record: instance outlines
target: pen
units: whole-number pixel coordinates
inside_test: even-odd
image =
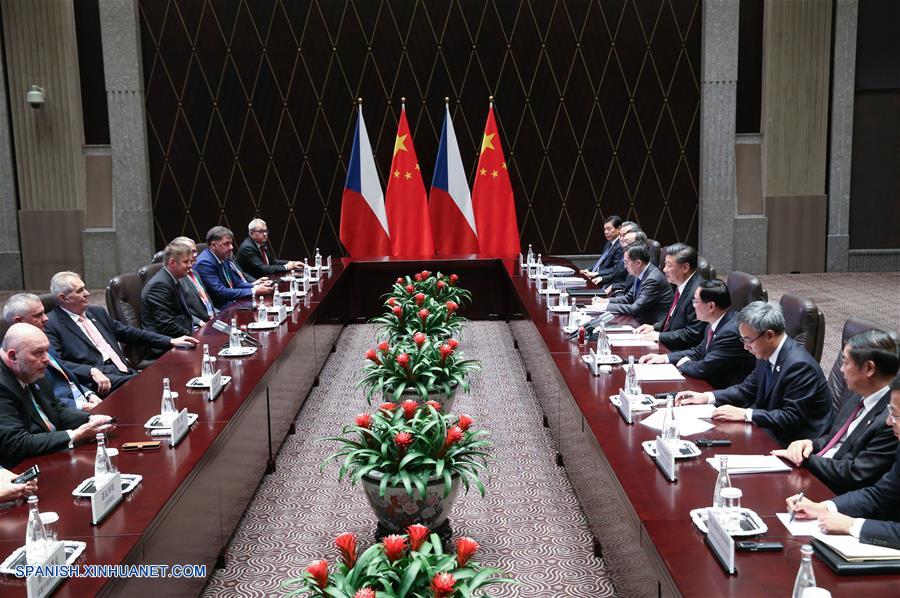
[[[795,517],[796,511],[796,510],[792,509],[790,514],[789,517],[789,522],[787,523],[792,523]],[[795,505],[799,503],[804,497],[804,493],[805,492],[801,491],[798,496],[794,504]]]

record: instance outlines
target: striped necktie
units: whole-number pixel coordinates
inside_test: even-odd
[[[32,403],[47,430],[50,432],[55,432],[57,428],[49,419],[48,417],[41,407],[37,399],[38,393],[36,387],[32,384],[28,385],[32,402]]]

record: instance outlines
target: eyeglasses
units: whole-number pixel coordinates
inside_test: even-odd
[[[894,425],[899,419],[900,421],[900,415],[895,415],[893,412],[889,411],[888,417],[887,419],[890,425]]]
[[[752,344],[766,333],[766,331],[763,331],[755,337],[751,339],[746,338],[748,337],[741,336],[740,339],[743,344],[743,345],[748,346],[752,345]]]
[[[265,229],[257,229],[252,232],[262,234],[267,234],[269,230]]]

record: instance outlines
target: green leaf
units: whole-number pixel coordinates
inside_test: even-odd
[[[398,598],[404,598],[415,581],[421,567],[420,562],[413,562],[406,570],[399,587],[397,594]]]

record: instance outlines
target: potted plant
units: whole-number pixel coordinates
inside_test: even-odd
[[[452,301],[459,305],[471,301],[471,295],[469,291],[458,286],[459,276],[455,274],[447,276],[439,272],[433,276],[431,272],[425,270],[412,276],[401,277],[396,280],[389,295],[401,299],[420,292],[440,302]]]
[[[409,297],[401,298],[390,296],[385,300],[386,311],[383,315],[373,318],[370,322],[379,325],[378,336],[392,341],[418,332],[422,332],[430,336],[445,339],[458,334],[466,320],[458,314],[459,304],[452,300],[441,302],[423,293],[414,291]]]
[[[465,415],[455,417],[439,412],[437,403],[422,404],[409,400],[399,404],[387,402],[373,413],[360,413],[353,423],[343,428],[341,435],[325,438],[342,445],[322,463],[322,469],[331,461],[340,460],[339,480],[349,477],[351,483],[361,482],[369,502],[379,521],[379,530],[396,533],[415,523],[426,525],[436,530],[445,523],[461,483],[467,491],[473,483],[483,497],[485,488],[478,475],[487,465],[487,451],[490,446],[486,431],[472,429],[473,419]]]
[[[406,398],[437,401],[445,412],[451,412],[457,390],[469,391],[468,376],[482,369],[478,360],[464,358],[458,350],[460,342],[452,338],[442,341],[421,332],[417,332],[392,345],[389,341],[382,341],[377,348],[368,350],[362,379],[358,382],[357,387],[363,387],[370,405],[375,395],[383,396],[386,401],[401,402]]]
[[[487,586],[503,583],[517,583],[511,579],[499,577],[503,573],[498,569],[482,567],[471,559],[480,546],[476,541],[465,537],[458,538],[455,543],[455,554],[445,553],[438,537],[425,526],[414,525],[407,528],[407,535],[390,535],[358,555],[358,539],[351,533],[342,534],[334,540],[340,555],[340,563],[330,572],[327,560],[316,560],[308,566],[301,577],[285,581],[281,586],[288,591],[287,598],[302,594],[309,596],[329,596],[333,598],[373,598],[377,596],[392,597],[428,597],[445,598],[479,596]]]

